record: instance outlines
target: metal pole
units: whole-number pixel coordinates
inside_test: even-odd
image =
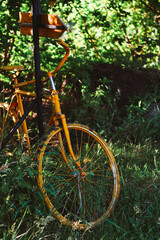
[[[36,86],[37,104],[38,122],[39,136],[42,136],[43,132],[43,118],[42,113],[43,115],[42,104],[42,93],[41,82],[40,63],[39,43],[39,32],[40,16],[40,0],[32,0],[32,14],[33,32],[34,51],[35,65],[35,72]]]

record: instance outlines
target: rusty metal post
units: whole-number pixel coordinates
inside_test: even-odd
[[[41,81],[40,62],[39,43],[39,32],[40,16],[40,0],[32,0],[32,14],[33,34],[34,50],[35,68],[36,89],[37,100],[37,104],[38,122],[39,136],[42,136],[43,132],[43,118],[42,99],[42,92]]]

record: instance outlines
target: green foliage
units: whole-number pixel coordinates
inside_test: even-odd
[[[61,15],[61,9],[63,9],[63,16],[68,21],[69,27],[68,39],[73,45],[73,54],[84,56],[86,58],[94,61],[98,59],[99,60],[111,63],[115,61],[125,66],[131,67],[134,63],[131,61],[137,61],[135,62],[142,66],[158,66],[159,40],[159,31],[157,14],[159,13],[159,9],[158,4],[153,4],[149,1],[146,5],[143,1],[107,1],[105,0],[98,2],[90,0],[84,1],[72,1],[65,3],[60,3],[55,5],[55,10],[59,10],[59,14]]]
[[[123,120],[120,115],[118,120],[118,113],[117,116],[117,120],[120,126],[116,126],[115,129],[116,134],[114,136],[115,140],[118,136],[123,134],[123,137],[121,137],[121,141],[127,142],[141,144],[145,144],[149,142],[154,144],[155,143],[159,141],[159,135],[160,129],[159,118],[160,114],[159,105],[160,98],[159,100],[159,94],[155,92],[151,96],[150,93],[147,94],[143,97],[136,97],[136,101],[132,99],[131,103],[125,107],[126,114],[124,115],[123,116]]]
[[[78,114],[77,118],[82,118],[89,110],[94,116],[97,112],[97,109],[104,105],[104,110],[108,107],[115,110],[115,102],[118,96],[113,96],[112,89],[109,94],[104,80],[100,80],[97,86],[97,90],[93,89],[92,78],[91,72],[95,63],[116,63],[121,66],[125,67],[129,67],[137,70],[141,67],[146,68],[153,67],[155,68],[159,66],[159,38],[160,34],[159,29],[159,6],[156,1],[150,1],[146,3],[140,0],[136,1],[116,1],[112,0],[108,1],[105,0],[101,1],[85,0],[63,1],[57,0],[53,8],[49,11],[49,1],[41,2],[41,12],[47,13],[55,13],[59,15],[68,27],[68,31],[62,36],[70,46],[71,52],[69,59],[59,74],[56,81],[57,89],[61,88],[64,82],[66,83],[62,91],[64,100],[73,97],[72,92],[76,90],[80,99],[77,105],[82,106],[84,113],[79,115],[79,109],[73,113],[69,113],[74,116]],[[18,15],[19,11],[28,12],[32,9],[30,0],[20,1],[4,0],[0,6],[0,16],[1,20],[0,25],[0,65],[15,64],[24,65],[27,71],[22,73],[22,77],[26,80],[33,79],[34,73],[33,38],[30,36],[21,36],[20,32]],[[42,77],[46,76],[46,72],[54,69],[60,61],[65,50],[57,46],[56,41],[52,39],[40,38],[40,48]],[[0,86],[2,86],[2,82],[11,81],[6,76],[0,75]],[[101,91],[101,98],[96,94]],[[91,103],[91,107],[87,106]]]
[[[72,50],[71,57],[75,58],[80,57],[83,62],[83,57],[87,60],[95,61],[99,60],[110,63],[117,62],[124,66],[130,67],[137,64],[144,67],[158,67],[159,39],[160,34],[158,25],[159,23],[159,6],[157,2],[153,3],[150,1],[146,3],[143,1],[120,1],[107,1],[105,0],[98,2],[91,0],[79,1],[81,0],[67,1],[61,1],[57,0],[57,1],[53,8],[50,12],[58,14],[68,26],[69,30],[64,36],[70,44]],[[0,42],[1,64],[15,63],[28,65],[30,65],[33,58],[33,54],[32,37],[20,36],[18,14],[20,11],[29,12],[31,8],[31,4],[29,0],[23,1],[4,0],[0,7],[0,15],[1,19],[0,28],[1,33]],[[55,45],[54,41],[50,39],[42,38],[41,48],[42,50],[41,57],[42,65],[44,69],[52,67],[52,63],[59,54],[51,44]],[[46,13],[49,12],[49,1],[47,2],[41,3],[41,11]],[[46,61],[46,59],[52,59],[52,61]]]

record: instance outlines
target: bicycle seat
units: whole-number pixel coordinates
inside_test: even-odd
[[[0,67],[0,70],[3,71],[22,71],[24,68],[24,66],[14,65],[9,65],[11,66],[6,66]]]

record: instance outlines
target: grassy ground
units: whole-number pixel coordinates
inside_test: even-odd
[[[60,224],[50,215],[45,207],[41,196],[36,185],[34,174],[37,170],[34,170],[34,164],[28,156],[22,154],[20,148],[16,149],[12,156],[7,155],[4,151],[0,153],[1,162],[0,179],[0,239],[6,240],[23,239],[63,239],[86,239],[99,239],[103,240],[107,239],[111,240],[130,239],[160,240],[159,195],[159,165],[160,149],[158,144],[154,144],[147,143],[143,146],[139,145],[115,143],[111,146],[117,162],[121,178],[121,190],[119,200],[114,212],[110,219],[106,219],[104,223],[93,229],[83,232],[75,231]],[[1,165],[8,163],[3,169]]]

